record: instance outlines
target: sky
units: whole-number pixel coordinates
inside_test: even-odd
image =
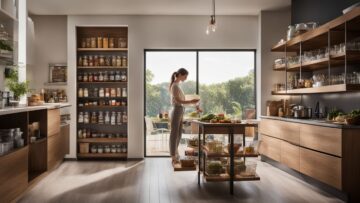
[[[199,54],[199,82],[202,84],[210,84],[224,82],[237,77],[242,77],[247,75],[249,71],[254,69],[254,52],[236,51],[212,51],[208,52],[202,50]],[[181,67],[186,68],[189,72],[188,80],[196,80],[196,52],[188,51],[184,52],[178,51],[148,51],[146,54],[146,68],[152,71],[154,76],[152,84],[156,84],[164,82],[169,82],[172,73]]]

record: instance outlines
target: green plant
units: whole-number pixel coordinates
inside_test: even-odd
[[[242,112],[242,108],[240,103],[238,102],[232,101],[234,102],[231,102],[235,117],[236,116],[240,116],[241,118]]]
[[[14,99],[17,100],[23,95],[27,93],[29,90],[29,86],[28,88],[29,81],[23,82],[19,82],[18,79],[18,67],[14,67],[10,72],[10,74],[8,78],[6,80],[6,84],[10,91],[12,91],[14,94]]]
[[[8,45],[6,41],[2,40],[0,40],[0,49],[9,51],[13,51],[13,48],[9,45]]]

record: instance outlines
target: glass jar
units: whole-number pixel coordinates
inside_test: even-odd
[[[109,48],[108,43],[108,39],[109,38],[105,37],[103,39],[103,48]]]
[[[101,154],[105,151],[104,150],[103,146],[99,145],[97,148],[97,153]]]
[[[111,88],[110,93],[111,98],[112,97],[116,97],[116,88]]]
[[[126,111],[122,113],[122,121],[123,123],[127,123],[128,117],[127,116],[127,112]]]
[[[122,67],[121,61],[122,63],[121,56],[117,56],[116,59],[116,66],[120,67],[121,65]]]
[[[84,121],[84,116],[83,112],[79,112],[78,117],[78,123],[83,123]]]
[[[116,122],[119,126],[120,125],[123,123],[121,121],[122,117],[121,112],[117,112],[117,115]]]
[[[122,88],[122,97],[126,98],[127,96],[127,88]]]
[[[113,111],[111,115],[111,125],[115,125],[116,123],[116,112]]]
[[[97,47],[99,48],[103,48],[103,39],[100,35],[100,37],[97,37]]]
[[[91,132],[89,128],[87,131],[86,129],[86,138],[90,138],[91,136]]]
[[[127,46],[127,42],[126,38],[118,38],[118,48],[126,48]]]
[[[106,82],[110,81],[109,80],[109,76],[107,71],[104,71],[103,77],[103,81]]]
[[[111,153],[116,153],[116,145],[112,145],[111,148]]]
[[[96,145],[92,145],[91,148],[91,153],[97,153],[97,149]]]
[[[121,88],[117,88],[116,93],[116,97],[121,97]]]
[[[83,88],[79,88],[78,91],[78,97],[80,98],[84,97],[84,93]]]
[[[99,66],[105,66],[105,59],[103,55],[100,55],[99,58]]]
[[[79,139],[83,138],[82,133],[82,129],[79,129],[78,131],[78,135],[77,133]]]
[[[96,124],[97,122],[97,113],[96,112],[92,112],[91,117],[91,123]]]
[[[93,77],[94,82],[98,82],[99,80],[99,78],[98,73],[94,73],[94,77],[93,75],[94,79]]]
[[[83,93],[83,97],[89,97],[89,93],[88,88],[84,88]]]
[[[94,58],[93,65],[95,66],[99,66],[99,59],[98,55],[95,55]]]
[[[82,56],[79,56],[78,61],[78,66],[83,66],[83,60]]]
[[[93,91],[93,97],[95,98],[99,97],[99,89],[98,88],[94,88]]]
[[[109,145],[105,145],[104,150],[105,153],[110,153],[111,151],[110,146]]]
[[[93,56],[90,55],[88,61],[88,65],[90,66],[94,66],[94,64],[93,61],[94,63]]]
[[[121,62],[123,67],[126,67],[127,65],[127,57],[125,56],[122,57],[122,62]]]
[[[110,88],[105,88],[105,97],[110,97]]]
[[[121,80],[121,76],[120,71],[116,71],[115,77],[115,81],[120,81]]]
[[[83,73],[79,72],[81,73],[78,73],[78,82],[82,82],[83,80]]]
[[[93,82],[94,81],[93,78],[93,73],[91,71],[88,75],[88,80],[89,82]]]
[[[83,56],[82,63],[83,66],[89,66],[88,61],[88,57],[87,56]]]
[[[112,66],[116,66],[116,57],[117,56],[113,55],[111,57],[111,64]]]
[[[91,48],[91,38],[86,38],[86,48]]]
[[[114,48],[115,47],[114,38],[110,37],[112,38],[109,38],[109,48]]]
[[[116,151],[117,153],[121,153],[121,146],[120,145],[116,145]]]
[[[110,124],[110,115],[109,111],[107,111],[105,112],[104,123],[106,124]]]
[[[97,41],[95,37],[91,37],[91,48],[96,48],[97,44]]]
[[[99,111],[98,120],[98,124],[104,124],[104,116],[102,111]]]
[[[121,75],[121,81],[126,82],[127,80],[126,72],[122,72]]]
[[[85,138],[86,138],[87,134],[87,130],[85,129],[83,129],[82,133],[82,137]]]
[[[88,124],[90,120],[89,113],[90,112],[85,112],[84,115],[84,123],[87,124]]]
[[[112,57],[109,56],[105,57],[105,66],[111,66],[111,58]]]
[[[97,79],[101,82],[104,81],[104,77],[103,72],[100,72],[99,74],[99,78]]]
[[[105,93],[104,88],[100,88],[99,91],[99,97],[103,98],[104,96],[105,98]]]
[[[87,39],[83,38],[81,40],[81,46],[80,44],[81,48],[86,48],[86,40]]]
[[[109,80],[110,81],[115,81],[115,76],[113,71],[110,71]]]
[[[88,82],[88,73],[85,72],[83,75],[83,82]]]

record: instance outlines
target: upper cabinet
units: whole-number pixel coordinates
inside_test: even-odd
[[[290,39],[277,44],[270,50],[273,52],[284,52],[283,57],[275,60],[273,67],[273,71],[283,71],[285,82],[274,85],[273,94],[305,94],[328,93],[341,92],[360,91],[360,85],[360,8],[356,8],[351,11],[325,24]]]

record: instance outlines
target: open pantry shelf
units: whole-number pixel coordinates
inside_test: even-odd
[[[205,175],[202,177],[208,182],[219,182],[230,181],[230,177],[229,174],[221,174],[217,176],[213,176]],[[235,181],[256,181],[260,180],[260,178],[256,173],[255,176],[247,176],[235,175],[234,180]]]
[[[285,91],[272,92],[273,95],[289,95],[294,94],[292,95],[301,94],[310,94],[329,93],[341,93],[355,91],[360,91],[360,84],[339,84],[337,85],[331,85],[318,87],[308,88],[304,88],[294,89]]]
[[[79,158],[127,158],[127,153],[85,153],[87,154],[83,153],[78,153],[77,156]]]
[[[81,139],[78,139],[78,142],[81,143],[127,143],[127,138],[85,138]]]

